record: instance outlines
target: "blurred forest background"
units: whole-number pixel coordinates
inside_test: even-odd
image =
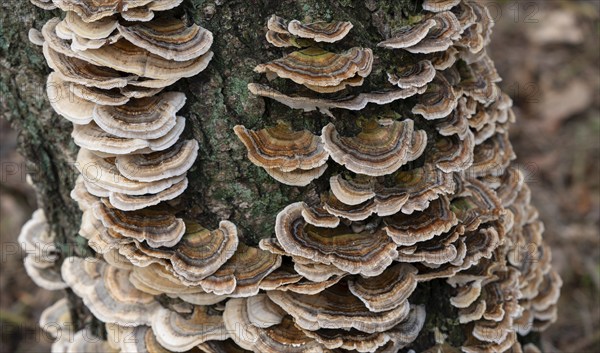
[[[492,15],[496,20],[490,52],[503,79],[500,87],[514,99],[517,122],[512,129],[511,138],[518,156],[517,162],[524,172],[532,191],[533,199],[546,226],[545,237],[553,247],[553,262],[564,280],[559,310],[559,320],[542,336],[543,352],[600,352],[600,50],[600,0],[531,1],[487,1]],[[0,256],[0,352],[28,353],[49,352],[50,341],[37,327],[37,320],[42,310],[63,295],[39,289],[29,280],[22,265],[23,254],[17,250],[17,237],[21,226],[36,208],[35,192],[26,182],[24,162],[17,149],[18,135],[0,115],[0,241],[2,245]]]

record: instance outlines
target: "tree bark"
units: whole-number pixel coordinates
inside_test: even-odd
[[[346,39],[332,48],[368,47],[373,49],[378,62],[362,89],[367,90],[377,88],[370,82],[382,82],[383,69],[398,60],[398,52],[378,49],[375,45],[398,19],[414,15],[417,7],[414,0],[300,0],[237,0],[187,0],[175,12],[209,29],[214,35],[214,57],[207,70],[194,77],[182,80],[168,89],[184,92],[187,97],[186,106],[179,114],[188,118],[184,138],[194,138],[200,142],[200,153],[196,163],[189,173],[189,187],[178,202],[181,217],[195,220],[209,228],[216,228],[220,220],[227,219],[239,226],[241,241],[254,245],[262,238],[272,236],[276,214],[288,204],[311,197],[327,186],[318,183],[305,188],[287,186],[275,181],[246,158],[246,150],[233,133],[233,127],[239,123],[253,129],[271,126],[281,119],[291,122],[295,128],[306,128],[316,133],[330,120],[318,112],[304,113],[250,94],[246,87],[248,83],[265,81],[264,77],[252,71],[256,65],[282,56],[283,50],[270,46],[264,38],[266,21],[272,13],[288,18],[350,21],[355,26]],[[28,42],[27,33],[30,27],[40,29],[48,19],[60,15],[60,11],[43,11],[23,0],[4,0],[1,5],[0,44],[1,81],[0,86],[2,117],[8,119],[19,132],[20,151],[28,160],[26,171],[31,177],[38,193],[38,197],[65,257],[71,254],[84,256],[92,254],[84,239],[77,235],[82,213],[69,195],[78,174],[74,166],[78,148],[71,139],[71,123],[54,113],[46,97],[44,85],[49,71],[40,48]],[[419,287],[411,303],[427,305],[427,321],[413,349],[426,348],[432,345],[434,327],[449,335],[446,341],[457,348],[462,344],[464,337],[456,321],[456,310],[445,299],[451,295],[452,288],[443,281],[433,281]],[[338,130],[355,130],[354,120],[362,115],[380,114],[390,108],[368,107],[360,112],[336,111],[336,126]],[[394,113],[409,112],[409,106],[401,102],[394,104]],[[80,303],[75,305],[82,320],[86,315],[86,309]],[[340,170],[330,164],[327,176]],[[320,182],[329,180],[325,175]]]

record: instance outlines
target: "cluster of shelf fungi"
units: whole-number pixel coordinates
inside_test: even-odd
[[[351,88],[361,87],[373,69],[374,49],[357,47],[334,51],[354,26],[349,22],[302,22],[273,15],[267,22],[266,41],[288,52],[281,58],[255,67],[269,80],[290,80],[296,87],[292,93],[282,92],[266,83],[250,83],[250,92],[298,110],[318,110],[332,119],[320,132],[295,130],[284,118],[276,125],[253,130],[240,125],[231,127],[247,149],[249,160],[282,184],[303,187],[322,177],[328,166],[336,168],[326,188],[312,198],[286,206],[277,216],[273,237],[262,239],[257,246],[239,241],[236,225],[224,219],[215,230],[180,218],[168,203],[186,191],[186,174],[198,156],[199,142],[180,138],[187,119],[176,114],[186,104],[184,93],[162,91],[180,79],[193,76],[204,70],[211,60],[212,32],[159,12],[179,6],[182,0],[30,0],[40,8],[65,10],[64,18],[50,19],[40,31],[30,30],[30,40],[41,47],[51,70],[47,86],[49,99],[56,112],[73,123],[73,140],[80,148],[76,165],[81,174],[71,195],[83,212],[80,234],[97,254],[94,258],[69,257],[57,265],[58,249],[41,208],[23,228],[19,239],[29,254],[25,259],[26,270],[38,285],[52,291],[69,287],[106,327],[106,337],[90,340],[84,331],[62,336],[59,331],[73,326],[66,297],[44,311],[39,324],[56,337],[52,352],[215,352],[408,352],[419,335],[435,332],[436,342],[427,352],[539,352],[532,344],[521,346],[517,336],[546,329],[556,318],[556,305],[562,280],[550,266],[550,250],[542,240],[543,226],[530,202],[530,192],[521,173],[515,165],[507,128],[514,120],[510,98],[497,87],[500,78],[485,50],[493,23],[487,9],[477,2],[456,0],[424,0],[422,16],[400,28],[377,45],[377,50],[401,54],[396,67],[386,68],[388,81],[376,83],[380,89],[351,94]],[[445,298],[455,308],[466,339],[461,347],[450,348],[439,328],[424,327],[428,314],[426,305],[413,303],[411,296],[421,283],[441,279],[455,288],[453,296]],[[363,110],[367,104],[385,106],[402,99],[415,103],[409,116],[363,116],[355,121],[361,132],[347,136],[336,129],[335,110]]]

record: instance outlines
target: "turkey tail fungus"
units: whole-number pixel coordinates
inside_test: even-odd
[[[551,254],[522,173],[513,164],[515,157],[508,136],[508,125],[515,121],[511,99],[497,87],[500,79],[485,49],[494,23],[487,8],[475,0],[424,0],[411,10],[380,13],[379,31],[371,31],[370,17],[310,11],[276,5],[276,13],[222,2],[204,8],[207,29],[196,24],[195,8],[182,0],[30,0],[35,5],[56,15],[39,30],[29,31],[30,41],[41,49],[51,70],[46,89],[54,111],[72,124],[72,141],[80,148],[73,166],[80,173],[70,195],[83,213],[78,233],[90,248],[67,255],[43,209],[37,210],[18,238],[29,255],[24,259],[27,272],[38,285],[49,290],[68,289],[70,300],[61,299],[43,312],[40,323],[56,340],[52,352],[352,352],[538,352],[532,343],[519,343],[519,338],[543,330],[556,320],[561,280],[550,264]],[[260,22],[260,31],[238,38],[223,35],[221,27],[247,26],[249,21]],[[98,328],[91,341],[81,323],[92,320]],[[237,69],[245,71],[247,80],[227,81]],[[73,298],[80,297],[87,310],[73,310]],[[228,53],[236,53],[243,64],[227,68],[233,59]],[[71,336],[56,333],[66,327],[76,328]]]

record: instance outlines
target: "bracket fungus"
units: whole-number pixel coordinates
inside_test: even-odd
[[[55,265],[59,257],[59,252],[54,243],[55,236],[51,231],[45,215],[43,209],[38,209],[33,214],[31,219],[24,224],[18,237],[18,241],[22,249],[26,255],[24,258],[24,267],[28,275],[36,285],[47,290],[57,290],[66,288],[67,284],[63,280],[59,271]]]
[[[394,122],[390,125],[382,126],[374,121],[366,122],[361,133],[354,137],[341,137],[331,123],[324,127],[321,134],[325,150],[329,152],[331,158],[339,164],[343,165],[350,171],[371,176],[380,176],[393,173],[403,165],[418,158],[424,151],[427,139],[424,131],[414,130],[414,124],[412,120],[408,119],[401,122]],[[414,146],[413,142],[418,142]]]
[[[377,275],[383,272],[396,256],[396,246],[382,230],[373,234],[367,231],[355,233],[350,227],[340,226],[333,228],[319,228],[306,223],[302,215],[303,207],[302,203],[295,203],[290,205],[278,214],[275,227],[275,232],[279,242],[286,253],[310,259],[317,262],[333,265],[341,270],[351,273],[359,273],[369,276]]]
[[[288,21],[283,18],[273,14],[269,19],[267,25],[268,30],[266,36],[267,40],[272,44],[279,47],[297,46],[299,47],[304,46],[298,43],[306,43],[305,46],[309,46],[316,42],[332,43],[342,40],[349,32],[353,27],[352,23],[345,21],[335,21],[331,22],[319,21],[309,23],[305,23],[295,20]]]
[[[195,24],[189,27],[183,22],[177,19],[171,18],[161,18],[155,21],[127,26],[119,24],[117,26],[119,32],[123,37],[134,45],[147,50],[152,53],[169,60],[180,61],[185,61],[194,59],[203,55],[208,52],[213,42],[213,37],[211,32]]]
[[[306,130],[300,131],[293,131],[290,126],[283,123],[280,123],[274,127],[263,129],[257,131],[249,130],[240,125],[234,127],[234,132],[246,147],[248,151],[248,158],[252,163],[265,169],[276,168],[284,172],[290,172],[297,169],[308,170],[316,168],[324,165],[329,157],[329,154],[324,150],[323,145],[319,137]]]
[[[79,15],[84,22],[94,22],[106,17],[118,14],[128,17],[136,13],[149,13],[149,15],[142,17],[136,16],[131,19],[138,20],[151,20],[154,16],[152,11],[165,11],[179,6],[183,0],[90,0],[52,0],[56,7],[64,11],[73,11]]]
[[[64,258],[41,210],[36,211],[18,238],[27,253],[24,267],[37,284],[48,289],[71,288],[108,331],[107,340],[85,341],[85,331],[77,331],[72,342],[58,338],[52,351],[167,353],[194,350],[213,353],[250,352],[362,352],[394,353],[400,351],[539,352],[532,344],[521,346],[516,337],[543,330],[556,320],[561,279],[551,265],[551,252],[542,237],[543,228],[522,173],[511,164],[515,156],[508,137],[510,124],[515,121],[511,99],[499,89],[500,77],[485,49],[494,23],[488,10],[476,1],[423,0],[417,17],[399,13],[373,51],[373,37],[345,38],[354,25],[348,21],[290,20],[274,15],[267,20],[266,41],[286,52],[283,57],[259,65],[254,68],[275,84],[248,83],[248,92],[305,112],[318,111],[326,115],[306,123],[281,114],[276,120],[266,108],[262,120],[229,127],[245,148],[247,159],[282,184],[307,187],[288,195],[289,204],[278,211],[272,229],[275,236],[223,219],[229,216],[188,208],[185,195],[188,184],[202,182],[202,172],[188,177],[205,146],[195,139],[198,117],[186,128],[185,95],[168,88],[179,80],[201,73],[211,61],[213,40],[219,40],[209,30],[179,18],[170,10],[180,5],[182,0],[30,0],[43,9],[59,8],[67,13],[28,33],[31,42],[40,46],[52,72],[47,79],[47,92],[55,111],[73,124],[72,139],[80,148],[75,165],[80,174],[70,195],[83,213],[79,233],[97,256]],[[447,327],[433,327],[437,344],[427,349],[431,327],[440,319],[420,296],[445,280],[453,291],[435,292],[435,300],[454,308],[449,319],[465,336],[459,348],[441,340]],[[44,310],[40,323],[73,324],[66,299]],[[337,120],[332,110],[348,110]]]
[[[101,105],[96,105],[93,112],[93,117],[96,124],[103,130],[110,134],[124,138],[155,139],[163,136],[174,127],[176,120],[176,113],[182,108],[185,103],[185,97],[182,93],[176,92],[168,92],[156,96],[131,100],[122,105],[117,106]]]
[[[129,271],[118,269],[102,261],[90,258],[69,257],[62,263],[62,276],[71,289],[78,295],[97,318],[108,323],[115,323],[126,326],[149,325],[154,312],[161,306],[152,296],[136,289],[129,280]]]
[[[169,350],[177,352],[185,352],[206,341],[215,340],[223,340],[227,339],[229,335],[225,328],[222,312],[215,309],[209,306],[195,306],[192,314],[187,317],[165,308],[159,308],[153,318],[151,326],[158,342],[164,347]]]
[[[434,12],[438,12],[450,10],[454,7],[458,5],[463,1],[460,0],[424,0],[423,5],[422,5],[424,10]]]
[[[330,109],[343,109],[356,111],[364,109],[370,102],[379,105],[385,105],[401,99],[405,99],[425,91],[415,88],[377,91],[347,96],[341,99],[314,98],[302,96],[289,96],[278,91],[268,86],[254,83],[250,83],[248,86],[249,91],[255,95],[269,98],[277,101],[293,109],[301,109],[307,112],[317,110],[328,116],[333,117]]]
[[[293,20],[288,23],[287,28],[290,34],[303,38],[309,38],[317,42],[323,42],[332,43],[343,39],[353,27],[352,23],[343,21],[333,22],[324,22],[324,21],[309,23],[303,23],[297,20]]]
[[[52,10],[56,9],[56,5],[53,2],[53,0],[30,0],[31,3],[36,6],[42,9],[47,10]]]
[[[297,352],[324,352],[320,344],[306,336],[300,329],[296,327],[291,317],[280,317],[277,321],[271,322],[268,327],[262,327],[253,322],[252,317],[252,313],[253,309],[248,306],[251,301],[248,297],[241,299],[232,299],[227,302],[224,314],[224,320],[228,331],[232,333],[232,340],[240,347],[255,352],[273,353],[284,352],[296,353]],[[266,296],[262,295],[264,301],[270,301]]]
[[[432,81],[436,75],[436,71],[430,60],[423,60],[412,65],[401,67],[389,73],[388,74],[388,80],[391,84],[396,85],[401,88],[422,87]]]
[[[240,297],[256,295],[259,291],[260,287],[260,282],[267,276],[281,265],[281,256],[270,253],[259,248],[253,247],[240,243],[236,251],[228,261],[215,272],[201,281],[200,284],[205,291],[219,295],[229,295],[233,297]]]
[[[300,51],[293,52],[280,59],[264,64],[258,65],[255,69],[256,72],[283,78],[287,78],[298,84],[304,85],[311,89],[318,91],[320,87],[338,86],[343,89],[342,81],[343,82],[356,76],[365,77],[371,73],[373,58],[373,54],[371,49],[365,49],[356,47],[340,54],[332,53],[317,47],[311,47]]]
[[[347,284],[341,282],[331,287],[327,288],[315,295],[307,295],[290,292],[274,291],[268,292],[269,298],[293,317],[297,326],[305,330],[314,331],[321,329],[354,329],[368,333],[380,332],[388,330],[405,320],[408,316],[410,307],[407,300],[394,309],[378,313],[372,312],[355,296],[348,290]]]

